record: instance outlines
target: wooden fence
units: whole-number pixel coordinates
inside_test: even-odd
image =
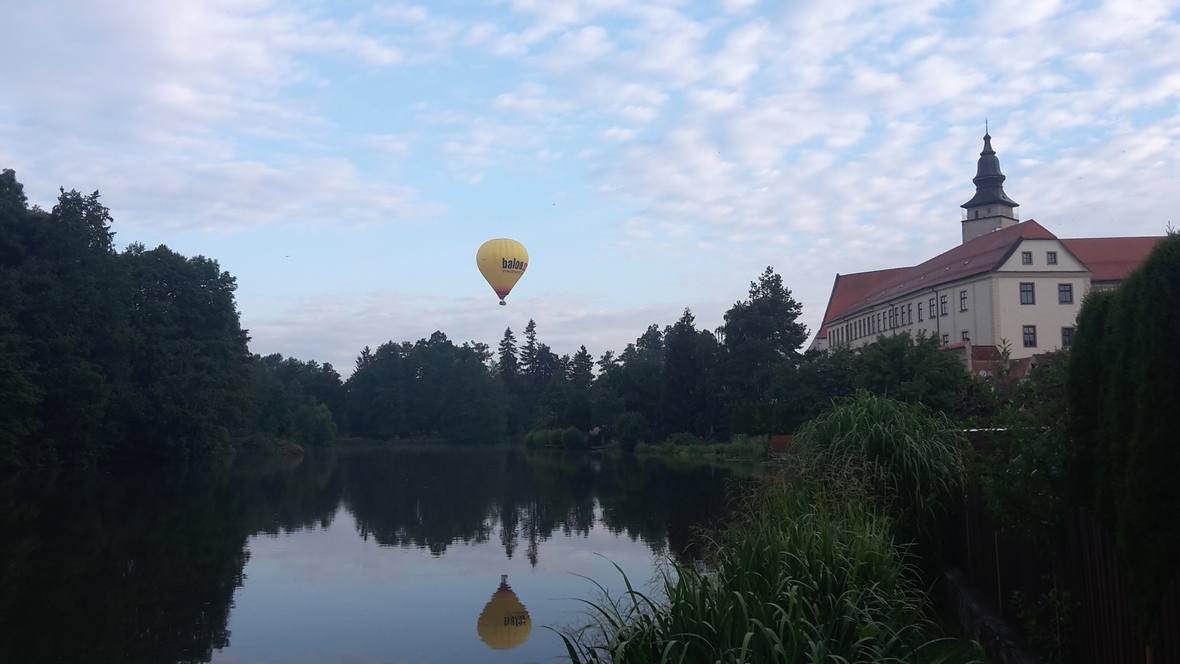
[[[1022,632],[1031,650],[1052,660],[1085,664],[1180,664],[1180,560],[1174,578],[1159,580],[1167,589],[1154,616],[1138,617],[1130,599],[1113,537],[1092,515],[1079,511],[1072,514],[1060,536],[1050,536],[1056,551],[1045,552],[1046,546],[1036,546],[1027,538],[1002,528],[989,513],[979,486],[971,487],[958,514],[954,515],[948,555],[964,572],[973,588],[1008,622]]]

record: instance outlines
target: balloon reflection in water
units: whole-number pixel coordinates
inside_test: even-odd
[[[482,611],[477,622],[477,631],[482,641],[491,649],[506,650],[520,646],[528,640],[531,630],[531,620],[527,610],[507,583],[507,575],[501,575],[500,585]]]

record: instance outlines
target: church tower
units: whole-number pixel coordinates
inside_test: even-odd
[[[995,230],[1017,224],[1018,220],[1015,209],[1019,204],[1008,197],[1004,191],[1002,185],[1006,178],[1001,171],[998,158],[991,145],[990,133],[984,133],[984,146],[977,164],[977,175],[972,179],[976,187],[976,192],[972,199],[961,205],[966,211],[962,224],[962,237],[964,243]]]

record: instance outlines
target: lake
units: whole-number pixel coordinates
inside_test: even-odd
[[[137,662],[300,663],[543,662],[560,660],[565,650],[553,630],[587,623],[585,608],[576,598],[594,599],[599,595],[589,576],[616,594],[623,586],[616,564],[641,588],[657,590],[659,570],[669,558],[690,559],[694,530],[724,516],[727,489],[752,471],[720,466],[596,455],[530,454],[516,448],[442,448],[328,452],[303,457],[181,467],[115,467],[93,470],[30,471],[0,475],[0,662]]]

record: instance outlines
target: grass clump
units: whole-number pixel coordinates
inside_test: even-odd
[[[914,535],[939,515],[951,499],[961,493],[964,479],[963,451],[967,442],[944,416],[921,405],[898,401],[861,391],[805,424],[796,436],[803,465],[819,476],[860,474],[876,500],[902,523],[903,529]]]
[[[800,450],[791,464],[750,491],[728,526],[706,540],[705,566],[676,565],[663,577],[663,599],[656,600],[634,589],[628,580],[623,596],[589,603],[594,622],[583,629],[560,634],[574,664],[673,662],[685,664],[919,662],[923,663],[983,661],[976,645],[969,642],[929,636],[938,633],[910,546],[898,543],[918,534],[961,487],[963,470],[961,439],[943,417],[916,406],[861,392],[805,425],[799,433]]]
[[[941,658],[947,641],[926,638],[933,626],[925,616],[927,600],[907,568],[907,551],[894,545],[891,520],[875,512],[865,500],[825,489],[802,491],[782,485],[761,487],[750,496],[739,518],[717,536],[706,572],[684,564],[663,579],[664,600],[657,602],[628,585],[622,598],[591,604],[595,622],[579,632],[562,634],[570,658],[574,663],[609,662],[743,663],[748,662],[914,662],[965,661]]]

